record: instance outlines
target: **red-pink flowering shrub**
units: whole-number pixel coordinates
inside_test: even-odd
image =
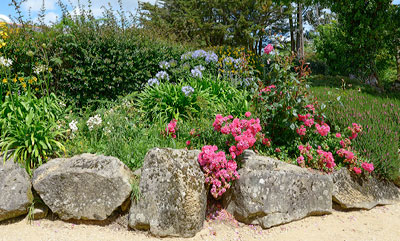
[[[169,122],[165,130],[167,136],[171,135],[172,138],[176,138],[176,130],[177,120],[174,119]]]
[[[219,147],[207,145],[202,148],[202,152],[199,154],[198,159],[200,166],[201,166],[205,176],[205,183],[211,185],[211,189],[210,191],[214,198],[217,198],[223,194],[231,186],[231,182],[239,178],[239,174],[237,172],[237,163],[233,160],[227,160],[225,152],[221,151],[217,152],[218,148]]]
[[[224,116],[217,114],[213,126],[214,130],[228,137],[228,139],[225,143],[228,148],[229,156],[223,151],[216,153],[219,147],[207,145],[203,147],[198,159],[200,166],[201,166],[206,178],[205,182],[211,186],[211,194],[216,198],[220,197],[230,186],[232,181],[238,179],[237,166],[236,157],[243,153],[243,151],[252,147],[253,147],[257,140],[256,136],[261,130],[260,122],[259,119],[252,119],[248,120],[244,119],[233,118],[233,116]],[[248,112],[244,115],[249,118],[252,114]]]
[[[349,134],[348,138],[343,138],[341,133],[330,134],[330,126],[327,124],[321,121],[321,124],[315,123],[313,127],[312,125],[308,128],[315,128],[316,130],[309,132],[311,134],[307,136],[304,134],[306,133],[304,125],[301,125],[300,129],[297,129],[297,133],[301,136],[301,141],[307,141],[306,148],[302,143],[298,147],[300,154],[296,160],[297,164],[304,167],[309,167],[328,172],[332,172],[337,164],[338,163],[348,166],[349,170],[354,171],[354,173],[359,174],[364,170],[370,174],[374,169],[373,164],[363,161],[351,150],[351,138],[355,138],[362,129],[362,127],[354,122],[351,127],[348,128]],[[313,115],[309,113],[307,115],[298,115],[298,122],[305,122],[308,120],[313,119]],[[316,150],[310,144],[310,143],[318,147]],[[323,150],[321,146],[325,147]]]

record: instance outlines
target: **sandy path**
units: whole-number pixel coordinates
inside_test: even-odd
[[[334,211],[331,215],[316,217],[309,217],[305,219],[276,227],[267,230],[263,230],[258,227],[240,224],[237,228],[232,221],[215,221],[205,222],[204,228],[193,238],[187,239],[167,238],[161,239],[166,241],[175,240],[219,240],[223,241],[234,240],[279,240],[333,240],[337,241],[344,240],[377,240],[381,241],[385,240],[396,241],[400,241],[400,204],[377,207],[368,211],[354,211],[348,212]],[[43,220],[33,222],[30,226],[25,219],[10,224],[0,223],[0,240],[4,241],[23,240],[30,240],[34,241],[38,240],[71,241],[94,240],[98,241],[107,240],[161,240],[150,236],[145,232],[129,231],[119,225],[114,224],[106,226],[86,225],[79,225],[58,221]]]

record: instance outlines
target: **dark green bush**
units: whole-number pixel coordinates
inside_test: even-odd
[[[28,27],[19,30],[10,35],[7,46],[4,48],[7,56],[13,56],[14,64],[13,72],[30,75],[35,65],[42,64],[52,69],[52,77],[51,90],[61,96],[65,96],[74,101],[80,106],[99,100],[112,99],[125,94],[142,89],[149,78],[156,74],[159,70],[159,62],[172,59],[178,59],[185,50],[183,46],[168,43],[164,41],[152,39],[144,35],[140,30],[133,28],[123,29],[119,26],[105,23],[91,18],[75,19],[65,17],[60,23],[52,27],[44,27],[32,29]]]

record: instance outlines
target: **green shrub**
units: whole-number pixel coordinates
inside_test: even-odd
[[[249,107],[247,100],[249,93],[245,91],[238,90],[227,82],[218,79],[211,76],[200,79],[190,78],[186,81],[175,84],[164,82],[146,87],[145,90],[138,95],[137,105],[140,112],[145,119],[151,122],[155,122],[160,121],[164,123],[174,119],[181,119],[185,120],[202,117],[212,119],[219,113],[228,113],[234,115],[239,115],[247,111]],[[185,86],[193,88],[193,92],[187,95],[184,91]]]
[[[157,39],[150,39],[139,30],[134,28],[123,29],[111,19],[106,19],[102,22],[85,15],[78,18],[64,17],[58,24],[51,27],[37,27],[30,29],[28,25],[18,31],[14,31],[7,40],[7,44],[4,48],[5,53],[14,60],[13,75],[17,74],[31,76],[34,66],[43,65],[52,69],[52,81],[49,88],[59,96],[63,96],[75,101],[78,106],[84,106],[91,102],[101,100],[111,100],[134,91],[142,90],[148,79],[158,72],[160,62],[166,59],[179,59],[186,47],[177,44],[173,44]]]

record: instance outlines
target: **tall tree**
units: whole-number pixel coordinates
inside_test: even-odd
[[[172,36],[177,40],[182,41],[196,41],[201,40],[200,44],[209,46],[222,45],[224,44],[246,46],[251,49],[260,53],[262,48],[261,47],[267,36],[266,27],[277,28],[284,19],[284,13],[282,5],[271,0],[168,0],[164,0],[157,5],[153,5],[148,3],[140,3],[140,22],[143,28],[153,30],[160,34]]]
[[[347,47],[348,56],[343,56],[348,58],[348,66],[358,75],[362,75],[373,84],[377,84],[378,79],[376,63],[375,62],[377,55],[384,45],[384,41],[386,37],[385,32],[389,14],[389,10],[392,0],[328,0],[331,6],[331,10],[337,14],[339,26],[344,35],[342,42]]]

